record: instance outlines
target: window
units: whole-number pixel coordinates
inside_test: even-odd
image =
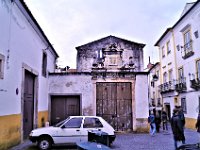
[[[160,70],[156,71],[156,74],[159,79],[159,71]]]
[[[179,80],[183,80],[184,79],[183,68],[182,67],[178,69],[178,76]]]
[[[187,113],[187,110],[186,107],[187,109],[186,104],[186,99],[187,98],[183,97],[181,99],[181,105],[183,112],[183,113]]]
[[[5,57],[4,56],[0,54],[0,79],[3,79],[4,77],[4,67]]]
[[[161,99],[159,97],[157,100],[157,105],[160,106],[161,106]]]
[[[45,78],[47,74],[47,55],[44,51],[43,53],[42,64],[42,74]]]
[[[103,127],[103,126],[99,119],[97,118],[90,118],[86,117],[84,123],[83,127],[86,128],[96,128]]]
[[[154,101],[155,99],[156,95],[155,97],[155,92],[153,92],[153,97]]]
[[[171,70],[173,69],[169,70],[169,81],[173,81],[173,70]]]
[[[200,59],[196,61],[197,74],[197,77],[200,81]]]
[[[188,31],[184,32],[184,46],[185,50],[191,49],[191,42],[192,40],[191,39],[190,30],[186,30]]]
[[[162,50],[162,56],[164,59],[165,55],[165,50],[163,45]]]
[[[66,124],[65,122],[65,126],[64,124],[65,128],[80,128],[82,123],[82,118],[74,118],[70,119]]]
[[[103,57],[102,49],[98,49],[100,50],[96,50],[96,58],[98,59],[102,59]]]
[[[168,41],[167,44],[167,54],[171,53],[171,48],[170,41]]]
[[[164,72],[163,77],[163,83],[166,83],[167,81],[167,72]]]
[[[151,81],[151,87],[154,87],[155,86],[154,81]]]

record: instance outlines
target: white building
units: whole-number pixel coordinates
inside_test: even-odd
[[[155,45],[159,47],[160,60],[161,70],[161,82],[160,89],[165,108],[171,110],[177,105],[181,105],[186,117],[186,127],[193,128],[196,121],[197,115],[199,111],[200,99],[200,50],[200,40],[199,36],[200,28],[200,1],[192,3],[187,3],[179,20],[175,23],[173,27],[167,29],[163,35],[158,40]]]
[[[163,104],[161,96],[159,89],[160,82],[159,77],[160,79],[160,63],[158,62],[154,64],[148,63],[151,64],[147,66],[151,67],[149,69],[148,86],[149,84],[149,106],[151,112],[151,110],[155,110],[160,113],[161,113]]]
[[[20,0],[11,1],[9,0],[1,0],[0,5],[0,31],[1,35],[0,40],[0,149],[7,149],[12,146],[17,144],[27,138],[32,129],[43,125],[44,122],[48,120],[48,72],[54,71],[55,67],[55,62],[58,56],[51,44],[29,10],[24,1]]]
[[[55,123],[65,118],[70,115],[96,115],[101,116],[107,120],[117,131],[127,131],[131,130],[136,131],[148,131],[148,125],[147,121],[148,113],[148,72],[142,72],[143,68],[143,50],[144,44],[138,43],[112,36],[109,36],[78,47],[77,48],[77,72],[55,73],[50,73],[49,79],[50,95],[50,101],[49,113],[51,123]]]

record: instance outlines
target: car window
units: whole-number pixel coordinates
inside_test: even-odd
[[[83,127],[86,128],[98,128],[103,127],[103,126],[99,119],[97,118],[92,118],[86,117],[84,121],[84,123]]]
[[[70,119],[69,116],[68,118],[54,125],[54,127],[59,127],[63,124],[65,124],[63,123]]]
[[[72,118],[64,124],[64,127],[67,128],[80,128],[82,123],[82,118]]]

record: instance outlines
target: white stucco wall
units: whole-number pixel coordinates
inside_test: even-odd
[[[96,105],[96,101],[94,97],[94,90],[96,85],[92,83],[90,75],[83,75],[85,74],[77,75],[72,75],[74,74],[68,75],[63,75],[60,74],[56,75],[50,75],[49,78],[49,94],[52,95],[80,95],[81,105],[81,114],[84,115],[95,115],[96,111],[95,107]]]
[[[191,118],[196,119],[197,115],[197,108],[199,104],[199,100],[200,92],[195,90],[190,87],[190,83],[189,74],[194,74],[197,72],[196,67],[196,61],[200,59],[200,50],[199,52],[200,47],[199,42],[200,44],[200,37],[196,38],[194,34],[194,32],[198,31],[198,35],[200,32],[200,3],[198,2],[197,1],[197,5],[183,18],[173,26],[173,34],[169,33],[165,35],[159,43],[159,50],[160,54],[161,68],[162,74],[166,71],[170,70],[168,64],[172,61],[172,66],[174,63],[174,67],[172,67],[176,73],[174,77],[176,78],[174,79],[178,79],[178,69],[183,66],[184,76],[185,78],[186,76],[187,91],[183,93],[176,93],[173,95],[163,95],[163,99],[164,103],[166,102],[170,103],[171,108],[171,112],[175,106],[174,101],[174,97],[177,96],[179,105],[181,104],[181,98],[184,97],[186,98],[186,105],[187,113],[184,115],[188,118]],[[191,56],[185,59],[182,58],[184,51],[183,47],[184,45],[184,39],[183,32],[188,29],[190,29],[191,36],[192,42],[192,50],[193,48],[194,55]],[[174,53],[176,55],[172,56],[171,55],[168,60],[168,58],[162,58],[161,53],[163,45],[164,47],[169,38],[174,40],[174,45],[173,47]],[[175,61],[174,61],[170,60],[170,58],[175,56]],[[179,45],[180,49],[180,50],[177,49],[177,45]],[[162,67],[167,66],[164,68]]]
[[[136,114],[136,118],[147,118],[149,114],[148,96],[148,77],[149,76],[145,75],[139,74],[141,75],[136,75],[135,92],[135,100],[136,108],[135,106],[136,112],[135,110]]]
[[[191,118],[196,119],[198,113],[197,108],[198,110],[199,103],[200,91],[195,91],[194,89],[190,88],[190,84],[189,73],[194,74],[197,72],[196,67],[196,60],[200,59],[200,47],[199,42],[200,44],[200,38],[196,38],[193,33],[197,30],[200,36],[200,3],[198,3],[193,9],[193,10],[189,12],[185,18],[174,28],[175,42],[177,46],[178,44],[183,47],[184,43],[183,38],[183,34],[181,31],[186,27],[188,27],[189,28],[191,32],[192,44],[194,55],[191,56],[185,59],[182,58],[181,50],[179,51],[177,51],[177,67],[183,67],[184,73],[185,78],[186,76],[187,89],[187,93],[183,93],[179,95],[179,99],[180,101],[182,97],[185,97],[186,99],[187,113],[184,115],[188,118]]]
[[[48,78],[49,77],[45,78],[41,75],[42,71],[42,58],[43,50],[48,46],[44,42],[38,35],[35,30],[32,26],[26,19],[15,3],[11,3],[7,1],[2,0],[0,4],[0,19],[1,17],[0,30],[1,35],[0,42],[0,54],[5,55],[4,70],[4,78],[0,80],[0,115],[17,114],[21,113],[21,90],[23,84],[22,81],[22,64],[25,64],[35,71],[38,75],[38,110],[40,111],[48,109]],[[47,56],[47,70],[52,71],[54,70],[55,55],[54,55],[48,50],[46,50]],[[16,92],[17,87],[19,92],[17,96]]]

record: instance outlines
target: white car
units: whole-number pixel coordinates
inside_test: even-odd
[[[72,143],[83,142],[88,141],[88,131],[93,130],[95,130],[105,132],[109,135],[108,136],[110,144],[115,140],[115,135],[113,127],[106,122],[103,118],[95,116],[71,116],[59,123],[54,126],[40,128],[32,130],[29,136],[29,139],[33,142],[37,142],[39,148],[43,150],[48,149],[50,149],[53,144],[61,144]]]

